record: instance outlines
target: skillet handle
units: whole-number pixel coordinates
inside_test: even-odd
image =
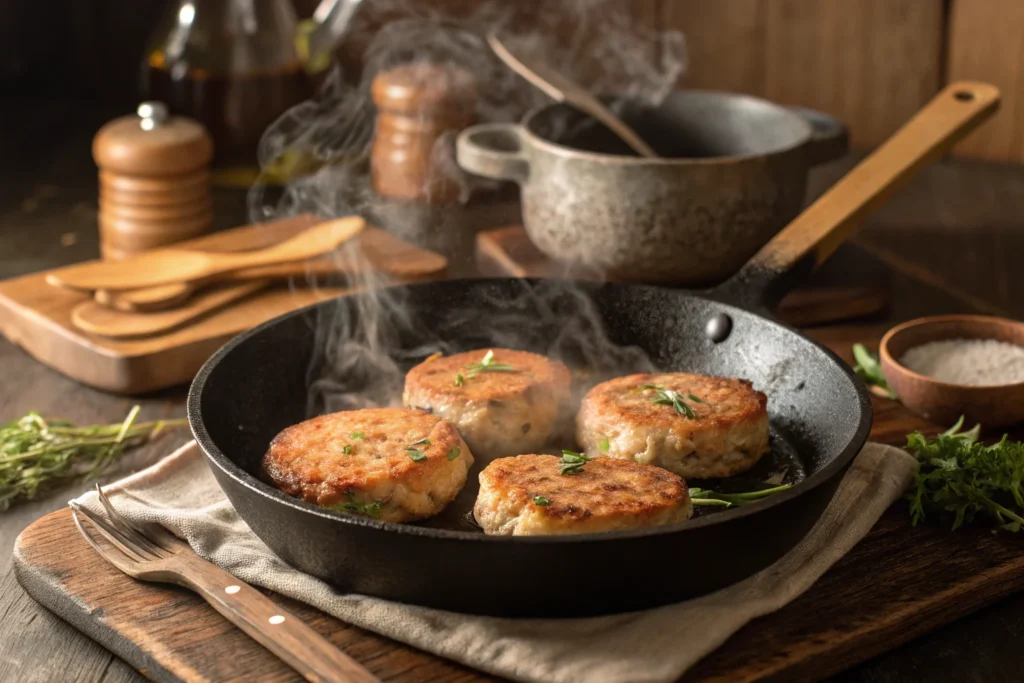
[[[716,294],[750,307],[765,306],[775,308],[789,289],[832,254],[866,217],[906,184],[926,165],[932,163],[997,110],[1000,98],[999,89],[987,83],[963,81],[950,84],[908,122],[758,251],[738,273],[716,290]]]

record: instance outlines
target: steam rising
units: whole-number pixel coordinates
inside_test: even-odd
[[[528,3],[538,13],[523,21],[513,3],[498,1],[472,3],[472,14],[458,17],[429,13],[400,0],[372,0],[362,5],[360,18],[350,34],[359,36],[361,24],[383,24],[364,52],[362,74],[345,74],[338,68],[327,77],[316,97],[289,110],[265,132],[257,154],[264,177],[249,191],[249,213],[253,223],[311,213],[327,218],[357,213],[373,220],[386,213],[370,185],[369,160],[376,112],[369,93],[375,75],[400,64],[421,60],[463,68],[475,75],[478,93],[476,117],[479,122],[517,121],[530,109],[551,103],[494,57],[484,38],[492,30],[519,50],[545,60],[594,92],[655,105],[671,90],[683,71],[683,38],[678,32],[657,33],[631,20],[628,3],[621,0],[571,0],[555,3]],[[314,329],[319,354],[310,367],[309,413],[398,403],[405,369],[436,351],[445,353],[491,346],[531,350],[569,361],[573,367],[642,369],[651,366],[640,351],[612,344],[583,285],[563,281],[523,282],[512,289],[497,287],[483,299],[454,307],[441,305],[432,316],[402,288],[381,288],[387,278],[363,267],[348,285],[373,293],[347,298],[323,312]],[[449,159],[452,176],[462,184],[462,201],[491,181],[462,175]],[[367,260],[357,247],[347,244],[334,255],[350,271]],[[300,170],[284,188],[273,188],[271,176],[282,169]],[[385,224],[386,228],[415,242],[418,226]],[[602,274],[565,267],[564,276],[600,278]],[[443,159],[450,141],[434,149]]]

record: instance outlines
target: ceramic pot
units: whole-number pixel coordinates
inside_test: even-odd
[[[541,251],[557,261],[600,268],[618,280],[705,287],[725,280],[802,210],[809,168],[841,156],[847,151],[847,133],[843,124],[827,115],[807,109],[786,107],[746,95],[699,91],[673,91],[654,109],[633,103],[609,101],[614,110],[657,150],[661,159],[638,158],[604,126],[562,103],[529,112],[520,124],[482,124],[465,129],[457,140],[457,161],[464,170],[486,177],[514,181],[521,186],[523,223],[531,239]]]

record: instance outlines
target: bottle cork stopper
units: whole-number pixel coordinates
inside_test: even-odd
[[[118,118],[104,125],[98,132],[93,141],[93,157],[99,168],[113,173],[134,176],[166,176],[191,172],[207,166],[212,158],[213,144],[209,134],[201,124],[188,118],[169,115],[167,107],[160,102],[145,102],[139,106],[136,115]]]

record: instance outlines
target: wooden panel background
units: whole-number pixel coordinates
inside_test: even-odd
[[[608,5],[655,29],[675,28],[685,33],[690,63],[680,86],[747,92],[783,102],[817,108],[839,117],[849,125],[855,147],[870,148],[888,136],[949,79],[971,78],[992,81],[1004,91],[1003,112],[957,148],[960,155],[1001,161],[1024,162],[1024,0],[605,0],[595,9],[595,0],[522,0],[513,4],[495,0],[495,7],[515,15],[517,25],[543,25],[568,41],[576,27],[552,21],[552,15],[584,12],[590,24],[606,14]],[[138,66],[143,46],[167,0],[75,0],[66,10],[44,16],[48,4],[29,0],[7,0],[0,4],[0,80],[5,96],[99,100],[129,109],[138,99]],[[458,17],[475,11],[484,3],[473,0],[378,0],[363,4],[341,54],[353,75],[359,74],[359,56],[383,21],[433,10]],[[292,0],[301,16],[308,16],[319,0]]]

